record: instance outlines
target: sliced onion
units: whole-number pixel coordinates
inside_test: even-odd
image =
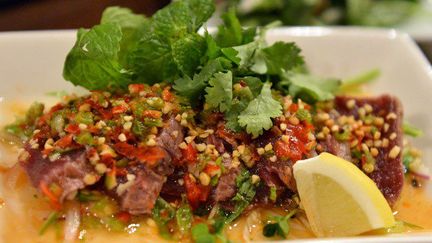
[[[420,164],[420,165],[414,168],[410,168],[411,172],[411,174],[422,179],[426,180],[430,180],[431,178],[429,168],[427,168],[424,164]]]
[[[70,243],[68,242],[73,242],[77,239],[80,223],[80,209],[79,204],[75,202],[71,202],[71,203],[66,206],[68,206],[67,208],[65,220],[64,237],[65,242]]]
[[[431,178],[429,174],[425,174],[413,171],[411,171],[411,174],[424,180],[430,180]]]

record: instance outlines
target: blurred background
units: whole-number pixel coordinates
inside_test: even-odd
[[[395,28],[408,33],[415,39],[428,58],[432,61],[432,0],[224,0],[216,0],[220,9],[227,9],[235,6],[243,25],[264,25],[278,19],[284,25],[333,25],[351,25]],[[0,31],[40,30],[51,29],[70,29],[82,27],[90,27],[98,23],[102,12],[108,6],[117,5],[130,8],[135,12],[150,16],[156,11],[170,2],[170,0],[0,0]]]

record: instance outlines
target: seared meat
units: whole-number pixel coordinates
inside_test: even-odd
[[[179,160],[181,159],[182,155],[181,151],[178,145],[182,142],[183,142],[184,136],[183,131],[181,125],[173,118],[175,117],[172,117],[168,119],[157,138],[157,141],[159,145],[167,150],[174,159]]]
[[[127,188],[122,194],[120,191],[120,200],[122,209],[125,210],[134,215],[146,214],[150,214],[154,206],[155,202],[158,197],[163,185],[165,181],[164,177],[143,166],[138,170],[136,170],[137,172],[133,181],[132,185]]]
[[[214,197],[215,201],[219,202],[220,201],[225,201],[231,198],[235,195],[236,191],[236,177],[239,175],[240,171],[238,168],[234,168],[232,169],[231,169],[226,173],[221,176],[215,190]]]
[[[327,136],[325,140],[319,143],[323,146],[323,150],[330,153],[342,158],[348,161],[351,161],[351,154],[350,145],[346,142],[340,142],[336,140],[334,136]]]
[[[403,174],[402,156],[400,151],[395,158],[389,156],[390,151],[396,146],[402,151],[403,145],[402,121],[403,117],[402,106],[397,98],[387,95],[371,98],[355,98],[355,108],[347,108],[347,102],[354,98],[346,97],[336,97],[335,102],[335,109],[342,115],[352,115],[356,118],[359,118],[359,107],[365,106],[366,104],[372,106],[372,115],[383,118],[388,127],[381,130],[381,137],[387,139],[389,145],[378,147],[379,152],[375,159],[375,168],[373,172],[369,174],[370,178],[375,182],[390,204],[393,205],[399,197],[402,190],[404,178]],[[391,136],[397,136],[394,138],[390,139]]]
[[[44,157],[40,149],[32,149],[30,145],[26,143],[25,148],[25,156],[20,156],[21,159],[26,159],[19,162],[24,167],[31,182],[36,188],[40,188],[41,182],[48,186],[52,185],[54,183],[61,188],[61,194],[58,201],[62,202],[66,198],[70,198],[75,196],[77,190],[82,189],[87,185],[84,182],[84,177],[88,174],[96,175],[94,168],[87,160],[85,150],[82,149],[69,152],[52,161],[48,158]]]

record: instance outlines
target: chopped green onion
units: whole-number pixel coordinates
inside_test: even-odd
[[[277,198],[277,193],[276,193],[277,191],[275,186],[271,186],[270,189],[270,195],[269,197],[271,201],[275,202]]]
[[[39,231],[39,235],[43,235],[49,227],[50,226],[57,221],[57,220],[59,216],[58,212],[51,212],[49,216],[47,218],[42,225],[42,226]]]
[[[405,121],[403,124],[403,130],[404,134],[414,137],[418,137],[423,135],[423,131],[415,127],[409,123]]]
[[[342,85],[338,88],[341,92],[345,92],[355,90],[359,88],[362,85],[370,83],[380,76],[380,70],[378,69],[374,69],[367,72],[363,73],[359,75],[342,81]]]
[[[296,115],[299,120],[304,121],[311,122],[312,118],[312,117],[309,111],[305,109],[299,109],[296,113]]]

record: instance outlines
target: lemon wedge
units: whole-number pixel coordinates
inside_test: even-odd
[[[390,207],[382,194],[373,181],[352,163],[328,153],[321,153],[319,156],[312,158],[296,162],[293,168],[294,176],[296,181],[300,199],[305,211],[312,230],[316,236],[321,237],[348,236],[357,235],[375,229],[393,226],[395,221]]]

